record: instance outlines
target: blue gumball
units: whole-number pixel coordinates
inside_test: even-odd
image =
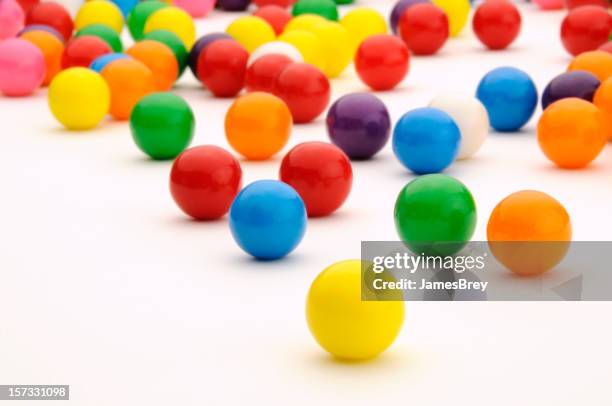
[[[498,131],[505,132],[518,131],[528,122],[535,112],[538,99],[537,89],[533,81],[527,73],[512,67],[499,67],[486,74],[478,86],[477,97],[483,104],[487,110],[491,126]]]
[[[91,63],[90,68],[91,69],[99,73],[106,67],[109,63],[119,59],[129,58],[129,56],[125,54],[121,53],[113,53],[111,54],[106,54],[101,56],[97,58]]]
[[[254,182],[246,187],[239,193],[231,207],[229,215],[230,229],[235,240],[242,249],[257,259],[270,260],[282,258],[294,250],[301,241],[306,231],[307,214],[303,201],[296,191],[290,186],[282,182],[274,180],[264,180]]]
[[[452,164],[458,154],[461,136],[459,128],[451,116],[441,110],[434,108],[420,108],[406,113],[398,122],[395,127],[393,137],[393,150],[396,156],[405,167],[417,174],[424,174],[437,173],[442,171]]]
[[[110,0],[118,7],[119,7],[123,14],[125,18],[127,18],[134,7],[138,4],[139,0]]]

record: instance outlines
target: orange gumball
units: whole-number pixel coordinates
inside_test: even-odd
[[[496,206],[491,215],[487,227],[488,244],[495,258],[514,273],[524,276],[539,275],[552,269],[566,256],[572,236],[572,228],[569,215],[565,209],[557,200],[542,192],[530,190],[515,192],[504,199]]]
[[[152,72],[147,66],[137,60],[125,58],[116,60],[108,64],[102,71],[102,75],[106,81],[111,91],[111,100],[110,113],[116,120],[126,120],[130,117],[133,107],[145,96],[156,91],[156,87],[155,80]]]
[[[248,159],[255,160],[264,160],[271,157],[282,149],[288,141],[292,126],[292,117],[289,109],[283,100],[269,93],[253,92],[238,98],[232,105],[228,111],[225,120],[225,130],[227,139],[233,148]]]
[[[606,132],[608,136],[609,140],[612,140],[612,78],[609,78],[601,84],[595,94],[593,101],[596,106],[601,110],[604,115],[606,123]]]
[[[568,68],[568,71],[580,70],[587,71],[593,74],[602,82],[604,81],[612,75],[612,54],[601,50],[596,50],[582,53],[575,57],[570,64]]]
[[[157,90],[162,91],[166,91],[172,88],[178,77],[179,72],[179,68],[177,60],[172,50],[167,46],[161,42],[149,40],[145,40],[134,44],[126,53],[130,56],[146,65],[152,72],[155,78],[156,86]]]
[[[538,140],[540,147],[546,156],[557,165],[563,168],[573,169],[585,167],[597,157],[604,148],[607,138],[607,127],[604,115],[595,105],[579,98],[566,98],[549,105],[542,115],[538,124]]]
[[[44,57],[46,68],[46,74],[43,83],[44,86],[49,84],[54,77],[60,72],[61,68],[62,57],[64,52],[64,43],[54,35],[48,32],[40,30],[34,30],[23,33],[19,38],[29,41],[40,49]]]

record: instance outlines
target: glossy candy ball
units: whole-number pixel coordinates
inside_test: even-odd
[[[242,182],[242,170],[237,160],[227,151],[219,147],[206,145],[190,148],[181,153],[173,163],[170,176],[170,189],[173,199],[184,213],[198,220],[213,220],[223,217],[229,210],[231,205],[241,188]]]
[[[274,92],[276,80],[280,73],[289,65],[294,62],[288,57],[281,54],[270,54],[259,58],[248,67],[246,75],[245,84],[247,91],[250,92],[258,91],[272,93]]]
[[[308,64],[300,63],[292,63],[280,72],[276,80],[274,93],[282,99],[287,105],[295,123],[305,123],[313,121],[323,113],[329,104],[331,96],[331,87],[328,79],[320,70]]]
[[[88,130],[96,127],[109,112],[110,104],[110,90],[105,80],[97,73],[89,69],[79,67],[67,69],[61,72],[53,79],[49,88],[48,101],[52,114],[63,126],[70,130]]]
[[[102,24],[93,24],[85,27],[76,33],[75,37],[90,36],[94,36],[99,38],[106,42],[110,46],[114,52],[123,52],[123,45],[119,35],[113,29],[106,25]]]
[[[199,80],[198,73],[198,60],[201,53],[208,45],[215,41],[219,39],[231,39],[231,37],[224,33],[220,33],[216,32],[205,35],[196,41],[194,45],[189,53],[188,64],[190,69],[195,77]]]
[[[219,39],[206,47],[202,52],[198,60],[198,77],[207,88],[217,97],[232,97],[238,94],[244,86],[248,59],[249,55],[242,45],[232,39]]]
[[[273,29],[276,35],[280,35],[284,30],[284,29],[287,24],[292,18],[291,14],[284,8],[279,6],[273,5],[268,5],[260,8],[256,10],[253,14],[255,16],[264,19]]]
[[[264,56],[271,55],[280,55],[285,56],[294,62],[303,62],[303,57],[299,50],[294,46],[288,43],[280,41],[273,41],[265,44],[257,48],[250,56],[248,62],[248,66],[250,66],[258,59]]]
[[[393,136],[393,150],[396,156],[405,167],[417,174],[425,174],[441,172],[453,163],[458,154],[461,137],[460,131],[456,123],[447,113],[435,108],[420,108],[407,113],[397,122]]]
[[[148,39],[160,42],[169,47],[174,53],[179,65],[179,76],[182,75],[187,66],[189,55],[189,53],[182,40],[173,32],[161,29],[159,30],[155,30],[148,33],[144,36],[144,39]]]
[[[426,3],[422,3],[410,7],[401,15],[399,23],[399,32],[402,39],[410,50],[417,55],[431,55],[436,53],[445,43],[449,36],[449,21],[447,16],[442,9],[432,4]]]
[[[95,24],[104,24],[111,28],[116,32],[120,34],[122,32],[124,24],[124,18],[122,12],[115,4],[110,1],[100,0],[90,0],[85,2],[78,12],[75,18],[75,27],[77,31],[79,31],[87,26]]]
[[[127,18],[136,5],[139,3],[139,0],[109,0],[112,1],[120,9],[125,18]]]
[[[385,351],[393,343],[400,332],[404,319],[404,303],[400,301],[362,300],[362,263],[359,259],[335,263],[324,270],[313,282],[308,293],[306,308],[306,315],[308,326],[317,343],[326,351],[336,357],[345,360],[365,360],[373,358]]]
[[[564,0],[534,0],[534,2],[540,9],[545,10],[555,10],[562,9],[564,6]]]
[[[228,142],[235,150],[248,159],[253,160],[263,160],[268,159],[280,151],[287,144],[292,128],[292,120],[290,112],[285,103],[277,97],[271,94],[260,92],[253,92],[239,98],[232,104],[226,115],[225,122],[225,131]]]
[[[45,60],[42,52],[37,46],[26,40],[17,38],[12,38],[0,42],[0,92],[6,96],[15,97],[23,97],[31,94],[40,87],[43,82],[46,73]]]
[[[66,69],[72,67],[89,67],[94,60],[103,55],[113,53],[111,47],[103,40],[98,37],[90,36],[83,36],[81,37],[75,37],[69,41],[66,45],[65,51],[62,60],[62,69]]]
[[[568,71],[586,71],[591,73],[597,77],[602,82],[612,76],[612,54],[599,50],[595,50],[582,53],[574,58],[568,67]]]
[[[43,55],[45,63],[45,76],[42,85],[48,85],[61,69],[61,62],[64,51],[64,43],[54,35],[45,31],[30,31],[25,33],[21,34],[20,38],[29,42],[30,42],[39,48]]]
[[[537,89],[529,75],[518,69],[511,67],[499,67],[486,74],[479,84],[477,91],[477,97],[483,104],[487,110],[492,127],[498,131],[511,132],[520,130],[529,120],[535,111],[538,99]]]
[[[612,54],[612,41],[609,41],[599,47],[598,50],[607,52]]]
[[[254,16],[243,16],[233,21],[227,28],[226,32],[229,35],[245,47],[248,52],[252,52],[260,46],[275,39],[276,35],[271,25],[262,18]]]
[[[145,36],[153,31],[160,30],[166,30],[171,32],[181,39],[186,49],[191,49],[196,39],[196,30],[194,22],[190,15],[180,8],[171,6],[169,7],[161,8],[150,15],[146,21],[144,29]]]
[[[172,4],[186,11],[190,15],[194,18],[201,18],[207,16],[209,12],[213,9],[216,2],[216,0],[173,0]]]
[[[135,105],[145,96],[156,91],[156,86],[155,79],[150,69],[145,65],[137,60],[125,58],[116,60],[108,64],[102,71],[102,75],[107,82],[111,92],[111,99],[110,114],[117,120],[125,120],[129,119]]]
[[[580,98],[590,102],[592,102],[595,93],[600,85],[600,80],[591,73],[584,71],[571,71],[559,75],[550,82],[545,89],[542,96],[542,108],[545,109],[551,104],[561,99],[572,97]]]
[[[398,33],[398,27],[400,18],[404,11],[409,7],[416,4],[425,3],[430,3],[430,0],[399,0],[395,5],[392,10],[389,19],[390,26],[393,33]]]
[[[261,180],[246,186],[237,196],[230,209],[230,229],[235,240],[243,250],[257,259],[266,260],[276,260],[284,257],[294,250],[301,241],[306,231],[307,216],[304,204],[297,192],[290,186],[280,181],[268,180]]]
[[[230,11],[243,11],[247,9],[251,2],[251,0],[217,0],[217,5],[221,10]]]
[[[431,0],[434,4],[441,8],[448,17],[450,26],[450,35],[454,37],[458,36],[466,25],[467,24],[471,8],[469,0]]]
[[[374,90],[379,91],[389,90],[397,86],[406,76],[409,70],[409,64],[410,58],[409,51],[405,44],[395,36],[383,34],[369,37],[362,42],[357,51],[355,58],[355,68],[361,80],[368,86]]]
[[[307,63],[323,71],[325,70],[327,64],[325,50],[320,38],[315,34],[313,32],[302,29],[293,29],[288,31],[286,30],[282,35],[278,37],[279,41],[287,43],[298,49],[302,56],[305,63]]]
[[[387,143],[390,137],[391,121],[389,113],[383,102],[375,96],[369,93],[354,93],[343,96],[336,101],[329,110],[326,121],[328,134],[331,141],[352,159],[358,160],[369,159],[378,153]]]
[[[121,53],[115,53],[111,54],[106,54],[99,57],[94,60],[89,67],[91,69],[99,73],[101,73],[104,68],[110,63],[116,60],[121,59],[129,58],[129,56],[125,54]]]
[[[465,185],[453,178],[445,175],[437,174],[421,176],[406,185],[399,194],[395,207],[395,223],[398,234],[412,252],[416,254],[435,255],[452,255],[459,251],[471,238],[475,230],[477,219],[476,206],[472,195]]]
[[[350,11],[343,16],[340,22],[350,35],[352,46],[352,54],[365,39],[374,35],[385,34],[388,32],[387,25],[384,18],[380,13],[373,9],[364,7],[359,7]]]
[[[330,78],[338,77],[349,65],[353,57],[351,38],[348,31],[342,25],[337,22],[329,21],[324,21],[314,26],[309,30],[319,38],[322,47],[322,53],[325,60],[325,66],[323,72]]]
[[[280,180],[290,185],[296,190],[303,200],[309,217],[318,217],[330,215],[341,207],[347,198],[351,190],[353,177],[351,164],[348,157],[337,147],[331,144],[320,142],[307,142],[296,145],[283,159],[280,170]]]
[[[305,14],[313,14],[318,15],[327,19],[334,21],[338,20],[338,11],[335,2],[332,0],[298,0],[294,5],[292,11],[293,16],[297,16]]]
[[[273,5],[281,7],[286,8],[290,6],[294,3],[295,3],[295,0],[254,0],[253,3],[258,7],[263,7],[269,5]]]
[[[606,121],[602,112],[593,104],[579,98],[566,98],[551,104],[543,113],[538,124],[538,140],[540,147],[549,160],[563,168],[575,169],[585,167],[599,155],[605,146],[608,137]]]
[[[601,110],[604,115],[606,121],[607,133],[609,140],[612,140],[612,78],[609,78],[600,85],[594,96],[593,103]]]
[[[606,9],[598,6],[586,6],[576,8],[570,11],[563,21],[561,28],[561,36],[562,42],[565,48],[570,54],[575,55],[588,51],[594,50],[609,40],[612,29],[612,17]]]
[[[477,8],[472,21],[473,29],[476,35],[481,42],[490,49],[497,50],[506,48],[518,37],[521,27],[521,15],[518,9],[514,4],[507,0],[494,0],[490,1],[486,1]]]
[[[149,0],[147,1],[139,2],[130,13],[127,22],[130,33],[135,41],[139,41],[143,39],[144,35],[144,28],[147,20],[152,14],[161,9],[169,6],[167,2],[155,0]]]
[[[68,41],[72,36],[74,28],[74,23],[69,13],[62,5],[51,2],[42,2],[32,7],[26,17],[26,25],[32,25],[36,24],[41,25],[47,25],[58,31],[63,37],[65,41]]]
[[[564,2],[568,9],[571,10],[576,9],[574,8],[590,5],[592,5],[600,7],[609,8],[610,5],[609,0],[565,0]]]
[[[65,42],[64,38],[56,29],[46,25],[39,25],[35,24],[26,26],[23,30],[21,30],[17,36],[20,37],[29,32],[38,32],[42,31],[51,34],[59,40],[63,45]]]
[[[14,0],[2,0],[0,3],[0,41],[5,39],[14,37],[23,29],[25,18],[24,12],[19,4]]]
[[[284,33],[295,30],[302,30],[309,31],[313,27],[321,22],[328,20],[319,15],[315,14],[301,14],[303,15],[295,16],[285,27]]]
[[[141,62],[149,68],[155,77],[156,87],[157,91],[165,91],[171,89],[178,78],[179,66],[174,54],[170,48],[160,42],[149,40],[143,40],[132,46],[125,54]]]
[[[195,129],[195,120],[193,112],[185,100],[178,96],[171,93],[154,93],[140,99],[133,109],[130,119],[130,125],[133,138],[140,150],[153,159],[158,160],[174,159],[190,145]]]

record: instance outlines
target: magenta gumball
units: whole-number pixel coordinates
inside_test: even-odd
[[[32,94],[36,89],[40,87],[44,79],[46,72],[45,61],[42,52],[33,44],[25,40],[14,38],[0,42],[0,93],[12,97],[26,96]]]
[[[14,37],[24,28],[25,15],[20,5],[14,0],[0,0],[0,40]]]
[[[533,0],[533,1],[540,9],[545,10],[555,10],[564,8],[565,4],[564,5],[564,0]]]
[[[192,17],[197,18],[201,18],[206,16],[215,6],[216,0],[173,0],[173,5],[182,9],[189,13]]]

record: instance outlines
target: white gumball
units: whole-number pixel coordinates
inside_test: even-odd
[[[250,56],[248,62],[248,67],[256,60],[261,57],[265,55],[274,54],[281,54],[286,56],[295,62],[303,62],[303,58],[301,54],[298,49],[294,46],[288,43],[279,41],[273,41],[264,44],[257,48]]]
[[[460,130],[461,136],[460,150],[457,159],[466,159],[472,157],[481,148],[489,133],[489,121],[487,111],[481,102],[474,97],[465,95],[448,93],[440,94],[431,101],[430,106],[441,110],[447,113],[454,119]]]

